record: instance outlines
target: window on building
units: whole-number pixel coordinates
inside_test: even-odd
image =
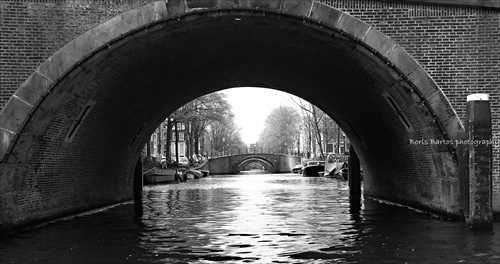
[[[334,147],[333,143],[328,143],[327,146],[326,152],[329,153],[333,153],[334,151]]]
[[[185,144],[181,143],[179,145],[179,156],[185,156]]]

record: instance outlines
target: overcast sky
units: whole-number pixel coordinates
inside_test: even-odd
[[[242,140],[247,144],[254,143],[258,140],[259,135],[263,128],[265,120],[271,110],[282,105],[293,104],[289,97],[292,95],[277,90],[261,88],[242,87],[244,88],[234,88],[221,91],[227,95],[227,100],[232,106],[233,113],[235,114],[235,122],[241,129]]]

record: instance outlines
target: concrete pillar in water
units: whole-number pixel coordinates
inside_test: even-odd
[[[361,187],[360,166],[360,162],[358,157],[352,145],[351,144],[349,151],[348,169],[349,177],[348,175],[349,194],[351,199],[360,199],[361,197]]]
[[[466,222],[473,230],[487,230],[492,229],[492,172],[493,168],[492,151],[492,124],[489,97],[487,94],[474,94],[467,96],[466,121],[466,132],[467,138],[465,142],[458,142],[467,145],[468,157],[468,178],[469,182],[468,187],[468,198],[469,202],[468,211],[466,215]]]

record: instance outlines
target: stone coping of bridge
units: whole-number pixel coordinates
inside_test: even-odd
[[[432,114],[434,119],[445,139],[456,139],[458,130],[463,130],[463,126],[448,100],[436,83],[425,71],[403,48],[371,26],[345,12],[312,0],[222,0],[206,2],[183,0],[168,0],[147,4],[123,13],[91,29],[70,42],[57,52],[39,67],[20,87],[7,103],[0,114],[0,159],[6,163],[26,125],[35,114],[38,107],[49,94],[53,92],[59,81],[100,52],[106,50],[110,45],[164,21],[180,20],[182,16],[198,12],[225,12],[229,10],[254,10],[298,17],[304,20],[318,23],[334,30],[358,43],[369,52],[375,54],[402,77],[419,96],[422,102]]]

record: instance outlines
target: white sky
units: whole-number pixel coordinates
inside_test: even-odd
[[[293,103],[290,99],[291,94],[271,89],[248,87],[242,87],[240,88],[233,88],[221,91],[227,95],[226,99],[232,106],[232,110],[235,115],[235,122],[241,129],[242,140],[247,144],[254,143],[258,140],[259,135],[263,128],[265,120],[270,112],[281,105],[285,105]]]

